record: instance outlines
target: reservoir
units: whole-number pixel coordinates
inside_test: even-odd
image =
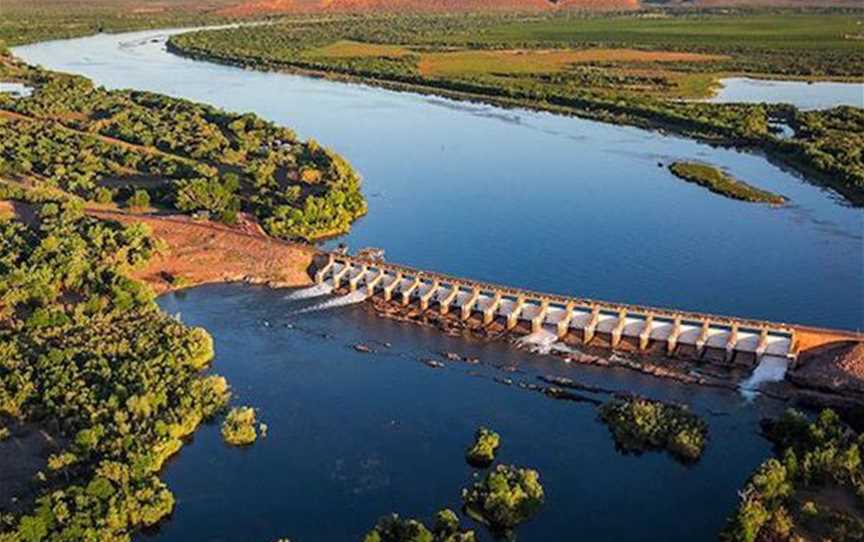
[[[216,424],[202,427],[162,475],[178,499],[173,517],[141,541],[360,540],[380,516],[393,512],[428,520],[441,507],[459,508],[461,491],[475,475],[463,457],[477,425],[487,425],[502,434],[501,461],[539,469],[547,500],[538,517],[516,530],[520,540],[714,540],[751,470],[770,454],[770,444],[757,434],[759,418],[779,412],[783,405],[764,397],[746,398],[734,391],[686,386],[618,369],[567,366],[559,360],[498,344],[481,344],[374,317],[363,304],[311,311],[321,300],[290,300],[289,292],[241,285],[210,285],[161,297],[160,306],[189,324],[206,327],[214,337],[217,355],[212,369],[231,381],[236,403],[256,406],[269,434],[247,450],[224,446]],[[656,132],[522,110],[495,107],[275,73],[261,73],[175,57],[164,50],[165,31],[91,37],[15,48],[14,52],[28,62],[84,75],[107,87],[148,90],[204,102],[235,111],[253,111],[345,155],[363,176],[370,210],[339,243],[385,248],[388,260],[420,268],[552,293],[851,329],[864,328],[864,263],[861,210],[758,154],[720,148]],[[663,453],[622,455],[590,404],[554,400],[519,386],[551,373],[609,388],[687,404],[710,423],[710,440],[701,462],[684,466]],[[756,186],[784,195],[791,203],[778,208],[731,201],[673,177],[665,166],[678,159],[709,162]],[[436,370],[421,361],[442,358],[442,351],[479,359],[479,365],[451,362]],[[370,355],[353,350],[357,342],[373,347]],[[486,541],[486,531],[469,522]]]
[[[343,240],[355,249],[370,245],[385,249],[387,260],[423,269],[542,291],[616,301],[849,329],[864,327],[864,253],[861,249],[864,215],[832,192],[812,184],[755,154],[720,148],[651,131],[529,111],[507,109],[276,73],[264,73],[180,58],[165,51],[165,32],[153,31],[43,43],[14,49],[27,62],[84,75],[107,87],[149,90],[208,103],[233,111],[252,111],[314,139],[346,156],[362,175],[370,211]],[[790,204],[779,208],[732,201],[675,178],[665,167],[674,160],[706,161],[753,185],[785,196]]]

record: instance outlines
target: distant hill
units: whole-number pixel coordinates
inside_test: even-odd
[[[801,7],[810,6],[833,7],[862,7],[861,0],[242,0],[236,4],[219,10],[220,14],[231,16],[247,16],[274,13],[335,12],[470,12],[497,11],[552,11],[574,9],[603,11],[618,10],[633,10],[646,7],[720,7],[771,6]]]

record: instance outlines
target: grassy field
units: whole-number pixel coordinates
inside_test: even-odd
[[[581,43],[637,45],[641,47],[694,47],[698,50],[712,49],[781,47],[785,49],[813,49],[862,50],[862,42],[846,38],[862,34],[861,15],[825,14],[770,13],[766,14],[733,16],[710,14],[660,18],[641,18],[627,17],[575,19],[563,18],[503,24],[486,30],[472,39],[480,42],[497,43],[530,42],[552,44],[577,44]]]
[[[331,58],[335,59],[342,58],[399,58],[411,54],[410,50],[400,46],[383,44],[366,43],[347,40],[341,40],[328,45],[304,51],[304,55],[310,58]]]

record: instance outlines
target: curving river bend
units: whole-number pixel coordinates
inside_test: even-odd
[[[188,323],[208,327],[216,341],[215,369],[232,382],[237,400],[258,406],[271,434],[246,451],[223,446],[216,426],[206,426],[167,468],[164,477],[179,500],[173,518],[151,535],[157,540],[358,540],[379,516],[393,511],[427,519],[441,506],[459,507],[459,489],[472,480],[462,455],[477,424],[488,424],[503,434],[502,460],[540,469],[548,502],[536,519],[518,530],[521,540],[714,540],[745,479],[771,450],[756,433],[758,418],[781,407],[767,399],[746,400],[734,392],[692,388],[616,370],[567,367],[555,360],[494,345],[472,343],[373,318],[361,307],[295,314],[310,302],[288,301],[282,291],[220,284],[162,297],[161,305]],[[759,156],[633,128],[272,73],[260,73],[179,58],[164,51],[165,31],[91,37],[15,48],[24,61],[87,76],[102,85],[150,90],[260,115],[296,129],[345,155],[364,177],[370,212],[345,239],[353,247],[382,246],[394,262],[544,291],[852,329],[864,326],[864,264],[861,211]],[[710,421],[711,441],[701,463],[687,468],[656,452],[639,457],[620,455],[590,406],[559,402],[494,381],[503,377],[526,381],[550,372],[662,399],[686,402]],[[741,178],[790,198],[790,206],[773,208],[730,201],[673,178],[662,165],[678,159],[697,159],[720,165]],[[445,350],[479,356],[479,368],[452,364],[436,371],[417,361]],[[349,348],[361,340],[381,353],[367,356]]]

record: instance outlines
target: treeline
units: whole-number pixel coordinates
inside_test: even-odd
[[[341,157],[312,141],[300,142],[294,133],[251,114],[231,114],[206,105],[144,92],[105,90],[80,77],[27,68],[23,78],[36,89],[30,97],[20,98],[0,95],[0,108],[17,115],[0,118],[0,173],[20,178],[35,178],[95,202],[126,204],[136,191],[145,190],[153,204],[190,213],[203,211],[230,224],[240,210],[255,214],[269,233],[285,238],[312,239],[348,231],[352,222],[367,211],[359,176]]]
[[[809,539],[844,541],[864,540],[864,523],[859,509],[864,505],[864,469],[861,456],[864,437],[843,423],[835,412],[826,409],[813,421],[799,411],[789,410],[780,419],[763,421],[763,431],[776,446],[777,458],[768,459],[757,470],[740,493],[740,503],[721,538],[728,542],[789,541]]]
[[[4,183],[0,187],[0,198],[26,202],[34,215],[31,226],[11,219],[0,221],[0,416],[37,424],[64,444],[64,449],[52,455],[33,483],[36,499],[22,495],[24,514],[0,514],[0,542],[22,542],[100,540],[130,540],[132,531],[154,524],[173,510],[174,497],[157,475],[163,462],[182,447],[182,438],[225,406],[231,393],[224,378],[200,373],[213,355],[212,340],[205,330],[185,326],[159,310],[148,287],[129,278],[129,272],[144,263],[159,248],[142,225],[123,226],[86,217],[78,197],[56,197],[47,189],[32,191]]]
[[[359,17],[354,19],[195,32],[171,37],[169,47],[182,54],[263,69],[292,69],[336,74],[379,84],[462,97],[466,95],[508,105],[522,105],[564,112],[602,121],[665,129],[717,143],[760,148],[816,177],[816,181],[832,185],[854,202],[864,202],[864,165],[860,152],[863,135],[860,109],[852,108],[802,112],[789,105],[730,104],[685,102],[664,99],[662,92],[630,92],[626,88],[644,86],[666,88],[672,84],[665,76],[620,79],[623,72],[606,71],[603,65],[577,67],[559,74],[465,74],[457,76],[428,76],[421,73],[417,65],[424,51],[445,49],[454,45],[472,48],[509,48],[549,46],[549,42],[525,42],[518,38],[487,37],[486,32],[502,21],[490,15],[457,19],[450,16],[391,16],[387,17]],[[728,70],[764,73],[807,75],[814,72],[808,65],[828,67],[835,61],[844,63],[846,73],[860,75],[860,64],[848,61],[858,53],[819,48],[791,51],[766,47],[728,45],[728,53],[731,59],[717,63],[684,63],[679,68],[682,72]],[[356,57],[325,57],[317,49],[340,40],[405,45],[407,54],[394,58],[359,53]],[[769,121],[777,117],[792,119],[796,132],[792,137],[781,139],[770,130]],[[473,42],[460,41],[465,25],[478,24]],[[776,63],[779,55],[791,62],[805,62],[799,67]],[[600,82],[600,88],[582,86],[586,77]],[[628,44],[610,42],[614,47]]]

